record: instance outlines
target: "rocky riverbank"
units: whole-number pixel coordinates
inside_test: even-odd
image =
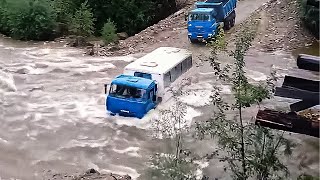
[[[261,9],[262,16],[261,16],[263,24],[264,30],[261,31],[257,38],[256,48],[258,48],[262,51],[267,51],[284,50],[291,51],[298,48],[311,45],[316,39],[303,26],[300,18],[301,8],[297,0],[271,0],[270,2],[264,5]]]
[[[291,51],[295,49],[311,45],[316,39],[303,26],[299,15],[301,8],[297,0],[271,0],[259,8],[255,13],[260,13],[261,23],[260,31],[254,44],[254,48],[261,50],[259,51],[267,52],[279,50],[286,50]],[[185,44],[190,42],[181,39],[182,36],[187,40],[186,29],[185,14],[191,9],[193,4],[196,1],[188,1],[187,6],[165,19],[154,25],[147,28],[139,33],[124,40],[120,40],[118,43],[104,46],[100,43],[96,43],[93,45],[88,47],[85,54],[97,56],[112,56],[125,55],[145,52],[148,47],[160,44],[169,46],[173,44],[179,47],[185,46]],[[232,35],[236,31],[242,28],[241,24],[226,33]],[[231,41],[234,38],[230,38]]]
[[[112,174],[106,174],[100,173],[96,170],[94,169],[90,169],[85,172],[85,173],[78,175],[59,174],[48,175],[50,176],[45,178],[48,180],[131,180],[132,178],[128,175],[120,176],[122,175]]]

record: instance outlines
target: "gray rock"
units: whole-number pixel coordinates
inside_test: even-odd
[[[68,44],[69,45],[73,47],[81,47],[90,46],[94,46],[94,45],[88,42],[87,42],[85,38],[81,36],[77,36],[76,38],[71,40]]]
[[[117,33],[117,35],[120,40],[124,40],[128,38],[129,37],[127,33],[125,32],[119,32],[121,33]]]

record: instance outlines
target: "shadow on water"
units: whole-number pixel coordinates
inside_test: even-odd
[[[292,54],[296,59],[298,55],[301,54],[307,54],[316,56],[320,56],[319,46],[319,42],[318,41],[314,41],[310,46],[308,46],[294,50],[292,53]]]

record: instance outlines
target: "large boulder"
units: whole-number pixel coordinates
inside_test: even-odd
[[[127,33],[125,32],[120,32],[122,33],[117,33],[117,35],[120,40],[124,40],[128,38],[129,37]]]
[[[75,37],[74,39],[70,39],[72,40],[67,44],[70,45],[72,47],[83,47],[92,46],[94,45],[90,43],[85,39],[87,38],[80,36]]]

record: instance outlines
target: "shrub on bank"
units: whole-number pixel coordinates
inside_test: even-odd
[[[141,0],[137,1],[117,0],[67,0],[0,0],[0,33],[20,39],[27,40],[47,40],[51,38],[68,34],[70,33],[87,37],[93,33],[99,37],[105,24],[110,19],[116,24],[118,32],[125,32],[130,35],[134,35],[136,33],[166,17],[177,10],[176,4],[175,0]]]
[[[42,40],[46,39],[51,35],[53,30],[55,26],[55,13],[49,1],[45,0],[35,0],[31,1],[21,0],[14,1],[8,2],[6,9],[5,17],[7,21],[4,25],[9,26],[5,28],[9,30],[10,37],[11,36],[18,39],[27,40]]]
[[[81,4],[81,6],[74,14],[71,19],[71,24],[70,31],[74,34],[84,36],[89,36],[93,34],[94,30],[94,19],[92,11],[90,7],[88,5],[86,0],[85,2]]]
[[[54,10],[56,13],[57,14],[56,18],[57,26],[56,24],[57,35],[60,36],[69,34],[70,27],[72,20],[73,15],[76,10],[76,6],[77,7],[74,1],[72,0],[53,0],[52,2]]]
[[[299,0],[300,4],[301,12],[300,12],[303,23],[308,30],[318,39],[319,39],[319,1],[315,0]]]
[[[5,0],[0,0],[0,32],[1,32],[6,35],[9,35],[9,30],[10,32],[8,25],[8,17],[7,4]]]
[[[108,44],[117,40],[116,27],[114,23],[109,19],[108,19],[107,23],[104,24],[101,34],[102,34],[102,37],[106,45],[107,44]]]

